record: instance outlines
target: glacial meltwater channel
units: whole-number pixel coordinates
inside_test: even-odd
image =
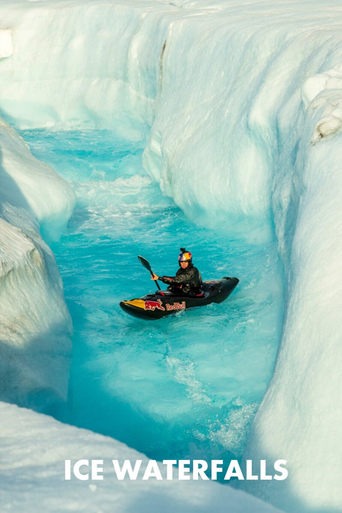
[[[78,199],[76,208],[66,231],[58,242],[51,243],[64,283],[65,297],[72,316],[74,328],[68,422],[109,435],[157,459],[230,457],[241,455],[250,423],[261,400],[271,377],[279,341],[282,316],[282,276],[275,243],[248,244],[245,237],[231,239],[220,224],[215,231],[193,225],[169,198],[163,196],[158,186],[142,168],[142,147],[119,139],[108,131],[62,132],[33,130],[21,132],[38,158],[52,165],[73,187]],[[145,321],[130,317],[119,308],[119,300],[141,296],[156,289],[148,273],[138,262],[137,254],[146,256],[156,273],[172,275],[178,270],[177,258],[181,245],[192,251],[195,263],[205,280],[236,275],[240,280],[238,287],[225,302],[187,311],[158,321]],[[246,230],[246,222],[241,218],[241,229]]]

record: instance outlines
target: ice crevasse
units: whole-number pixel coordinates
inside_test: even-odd
[[[341,335],[342,278],[340,268],[342,245],[341,201],[342,197],[341,151],[342,133],[342,10],[339,2],[287,1],[275,5],[265,1],[237,2],[224,0],[211,3],[206,1],[114,2],[3,2],[0,10],[3,27],[3,59],[0,63],[1,93],[0,107],[7,119],[13,119],[22,127],[57,126],[120,127],[125,136],[146,140],[143,165],[190,218],[234,232],[249,227],[249,235],[260,241],[276,236],[286,275],[286,307],[281,345],[273,378],[253,425],[245,456],[288,459],[290,476],[286,485],[270,482],[248,483],[249,490],[290,511],[338,511],[342,509],[339,431],[341,415]],[[3,223],[9,222],[10,212],[3,216]],[[52,279],[48,286],[56,287],[57,280]],[[5,223],[2,233],[11,228]]]
[[[1,502],[4,507],[23,509],[28,513],[36,512],[38,502],[45,512],[53,512],[62,507],[79,511],[113,511],[113,502],[120,503],[120,512],[151,511],[166,511],[207,512],[209,507],[224,512],[228,502],[233,513],[242,513],[248,509],[260,513],[276,513],[281,511],[243,492],[209,482],[132,481],[127,493],[127,482],[114,479],[110,459],[140,461],[144,469],[149,462],[145,456],[112,439],[60,423],[51,417],[9,403],[13,403],[46,413],[62,406],[66,399],[70,354],[71,321],[64,301],[61,281],[52,252],[38,233],[43,226],[47,237],[55,237],[71,214],[74,198],[70,188],[50,168],[33,157],[22,139],[4,122],[0,121],[0,149],[1,153],[0,182],[1,191],[0,202],[0,348],[1,362],[0,411],[1,421],[0,444],[1,462],[0,466]],[[64,462],[68,459],[79,461],[85,457],[103,460],[104,466],[104,480],[97,484],[73,481],[72,486],[64,480]]]

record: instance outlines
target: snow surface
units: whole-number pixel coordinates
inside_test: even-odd
[[[204,513],[210,511],[236,513],[281,513],[279,510],[241,491],[209,481],[160,481],[154,480],[118,481],[114,475],[111,460],[116,459],[121,460],[130,459],[134,465],[135,460],[142,459],[144,468],[148,461],[145,456],[110,438],[60,423],[50,417],[0,402],[1,427],[0,438],[0,474],[1,484],[0,495],[2,511],[25,511],[25,513],[36,513],[38,507],[45,513],[54,513],[64,511],[72,511],[92,513],[106,512],[135,513],[155,512]],[[64,459],[78,460],[83,458],[104,460],[104,479],[100,481],[64,480]]]
[[[238,1],[226,0],[113,2],[105,1],[65,1],[29,2],[4,0],[0,8],[3,27],[12,31],[13,55],[0,61],[1,93],[0,107],[7,119],[13,119],[22,127],[53,126],[120,126],[123,134],[134,139],[145,139],[151,129],[144,159],[146,169],[159,181],[161,186],[190,217],[209,223],[225,225],[230,232],[234,231],[236,217],[245,214],[247,223],[255,224],[255,237],[259,242],[273,235],[259,227],[268,216],[272,217],[288,283],[284,333],[274,377],[256,419],[246,454],[255,458],[266,455],[271,458],[285,457],[289,460],[290,478],[286,486],[270,482],[257,483],[252,491],[289,510],[330,512],[342,510],[341,471],[336,467],[342,456],[339,431],[342,424],[341,385],[341,328],[342,278],[340,268],[342,252],[341,224],[342,186],[341,161],[341,113],[342,7],[340,1],[288,0],[274,4],[265,0]]]

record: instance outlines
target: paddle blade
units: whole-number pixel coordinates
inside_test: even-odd
[[[153,275],[153,272],[149,263],[144,257],[140,256],[138,256],[138,258],[142,265]],[[160,290],[162,289],[160,287],[158,281],[156,281],[157,288]]]
[[[144,257],[140,256],[138,256],[138,258],[142,265],[151,273],[152,273],[152,271],[151,267],[149,263]]]

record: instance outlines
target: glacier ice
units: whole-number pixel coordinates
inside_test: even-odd
[[[60,423],[50,417],[22,408],[0,402],[0,414],[2,419],[0,452],[1,456],[0,472],[2,505],[9,505],[17,511],[23,510],[27,513],[36,513],[38,505],[46,513],[53,513],[57,511],[82,511],[89,513],[121,511],[120,513],[142,513],[162,511],[168,513],[176,511],[191,513],[204,513],[214,510],[220,513],[226,512],[228,503],[230,513],[244,513],[251,511],[258,513],[280,513],[280,510],[245,493],[210,481],[162,481],[152,480],[120,481],[115,478],[111,464],[112,459],[122,460],[129,459],[133,462],[141,458],[144,468],[148,461],[145,456],[110,438]],[[85,459],[100,459],[104,461],[104,479],[100,481],[64,481],[64,460],[69,459],[74,460]],[[25,426],[18,436],[17,426]]]
[[[40,410],[47,411],[66,400],[70,354],[71,320],[64,301],[62,284],[52,252],[40,236],[39,225],[46,225],[46,233],[56,234],[56,230],[62,228],[71,213],[74,200],[72,190],[53,170],[33,157],[22,139],[4,122],[0,120],[0,330],[1,375],[0,398],[4,400],[34,407]]]
[[[168,25],[168,16],[164,20],[158,11],[166,9],[161,3],[147,2],[145,6],[138,1],[127,6],[124,2],[80,2],[70,1],[65,4],[54,2],[29,4],[24,1],[10,2],[1,4],[1,22],[12,29],[16,50],[10,59],[4,59],[0,62],[2,82],[2,100],[1,109],[8,119],[16,119],[18,127],[25,128],[41,126],[82,127],[119,127],[123,135],[133,140],[143,138],[147,126],[152,122],[154,101],[157,91],[159,68],[159,49],[163,42]]]
[[[274,489],[266,483],[262,492],[264,498],[276,496],[276,504],[286,503],[289,509],[300,507],[299,511],[312,511],[313,504],[319,505],[322,511],[339,511],[341,504],[340,472],[341,448],[339,431],[342,420],[341,413],[341,371],[338,363],[341,359],[341,332],[339,318],[342,305],[340,264],[342,256],[341,238],[342,234],[340,219],[341,213],[342,177],[339,157],[342,140],[342,132],[314,146],[310,145],[308,131],[307,138],[305,164],[301,171],[302,188],[296,216],[296,227],[289,256],[288,289],[287,309],[282,342],[273,378],[255,420],[250,436],[246,454],[259,458],[281,453],[288,456],[290,477],[287,486]],[[251,490],[254,485],[248,484],[247,489]]]
[[[40,228],[48,239],[58,238],[72,212],[75,200],[74,195],[69,185],[53,171],[50,167],[39,161],[32,155],[24,141],[4,121],[0,120],[0,163],[3,170],[2,179],[2,214],[8,220],[16,225],[15,218],[16,214],[12,217],[12,209],[25,212],[21,219],[20,223],[26,223],[27,227],[36,230]]]
[[[230,232],[245,227],[236,220],[244,215],[246,229],[252,227],[255,239],[259,242],[276,235],[287,278],[286,307],[283,338],[273,379],[252,429],[247,454],[256,457],[264,455],[288,458],[291,477],[287,487],[274,487],[272,483],[258,483],[253,491],[292,511],[337,511],[341,509],[339,429],[341,422],[341,375],[336,363],[341,359],[341,237],[341,103],[342,17],[340,1],[290,0],[275,4],[265,0],[253,0],[248,2],[195,0],[170,2],[166,1],[93,2],[2,2],[0,9],[3,26],[12,31],[14,53],[0,61],[1,93],[0,106],[5,116],[22,127],[53,126],[119,126],[125,135],[134,139],[148,138],[144,159],[146,168],[162,187],[191,218],[223,226]],[[11,54],[8,38],[2,55]]]

